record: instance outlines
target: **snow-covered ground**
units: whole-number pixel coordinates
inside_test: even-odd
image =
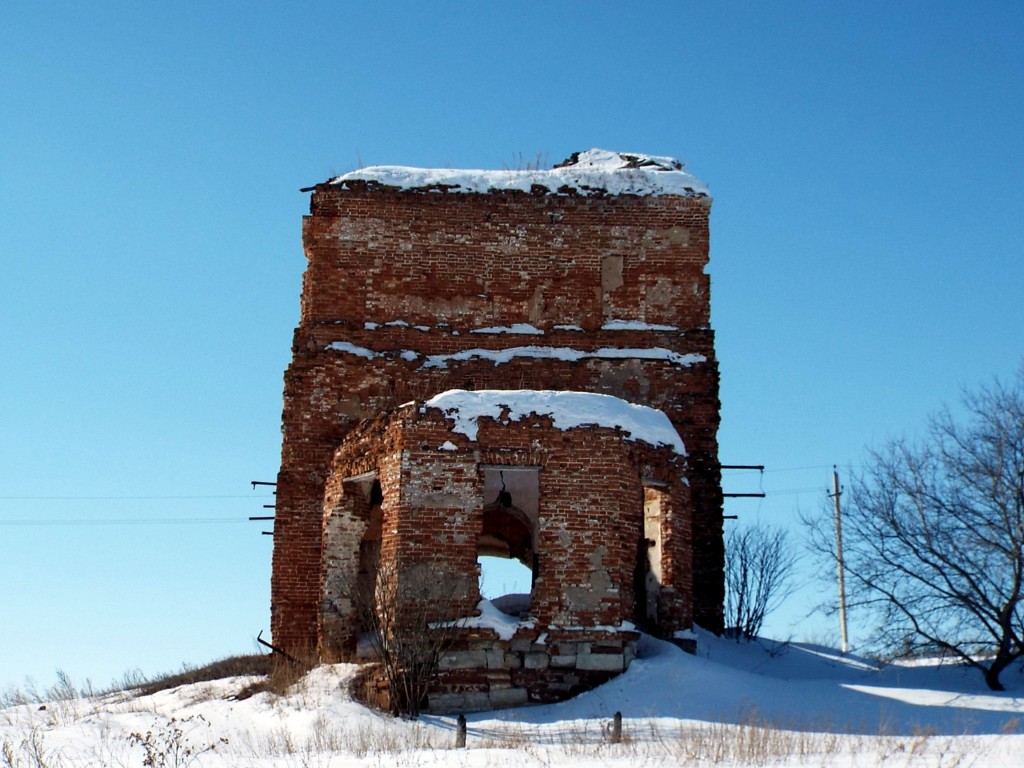
[[[879,668],[865,660],[806,644],[738,643],[701,633],[696,657],[649,637],[642,640],[641,654],[626,674],[598,689],[565,703],[469,715],[467,750],[454,750],[455,718],[427,716],[416,722],[396,720],[370,711],[352,701],[346,691],[356,666],[342,664],[318,668],[297,683],[286,697],[263,692],[240,702],[231,698],[252,678],[238,678],[186,686],[142,697],[127,693],[0,709],[0,766],[252,766],[496,766],[768,765],[773,766],[974,766],[992,768],[1024,765],[1024,672],[1017,668],[1005,673],[1006,693],[989,693],[979,673],[951,664],[892,665]],[[608,744],[603,732],[616,710],[623,714],[623,743]]]

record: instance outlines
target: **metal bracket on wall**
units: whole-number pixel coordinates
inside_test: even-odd
[[[720,465],[720,469],[739,470],[744,470],[759,471],[763,477],[764,465]],[[753,493],[729,493],[723,492],[723,498],[765,498],[765,492],[762,491]],[[730,519],[735,519],[735,516],[724,516]]]

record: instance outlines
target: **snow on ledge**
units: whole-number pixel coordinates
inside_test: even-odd
[[[478,602],[476,607],[479,612],[478,616],[467,616],[455,620],[433,623],[431,627],[483,628],[495,631],[501,640],[511,641],[519,629],[533,629],[537,625],[534,619],[519,619],[502,610],[491,600],[484,598]],[[637,627],[631,621],[623,621],[620,625],[566,626],[551,625],[548,629],[570,632],[592,633],[597,632],[617,633],[626,632],[638,632]],[[535,642],[543,645],[548,633],[544,631]],[[515,597],[526,598],[526,603],[529,604],[529,595],[516,595]]]
[[[657,324],[652,324],[641,321],[633,320],[611,320],[606,322],[601,326],[602,330],[613,330],[617,331],[626,330],[655,331],[675,331],[679,328],[673,325]]]
[[[509,334],[532,335],[545,335],[543,331],[528,323],[515,323],[509,326],[495,326],[471,329],[469,333],[478,334]]]
[[[673,448],[678,455],[686,456],[686,451],[682,441],[668,417],[661,410],[630,403],[613,396],[587,392],[536,390],[486,390],[472,391],[453,389],[439,394],[422,404],[421,413],[426,413],[428,408],[438,409],[454,422],[451,431],[462,434],[475,442],[478,432],[478,418],[487,417],[500,421],[507,410],[506,421],[518,421],[531,414],[550,417],[555,428],[563,430],[584,426],[597,426],[621,430],[629,440],[641,440],[655,446],[665,445]]]
[[[400,166],[373,166],[353,171],[329,180],[328,184],[342,186],[354,181],[369,182],[405,190],[429,189],[460,193],[485,193],[495,190],[515,190],[530,192],[539,187],[551,193],[570,191],[584,195],[603,193],[614,195],[642,195],[709,196],[709,190],[702,182],[683,170],[683,164],[671,157],[610,151],[595,148],[575,154],[550,170],[503,170],[429,169]]]
[[[423,325],[412,325],[406,321],[402,319],[384,322],[382,326],[389,327],[412,328],[419,331],[430,331],[432,327]],[[381,323],[370,321],[366,321],[362,324],[365,330],[376,330],[382,327]]]
[[[549,625],[549,629],[564,632],[605,632],[610,633],[633,632],[639,632],[635,624],[627,620],[623,620],[619,625],[598,624],[594,625]]]
[[[455,353],[428,355],[421,368],[447,368],[450,361],[465,361],[475,359],[486,359],[497,365],[505,364],[516,358],[554,359],[571,362],[587,359],[628,359],[661,360],[680,367],[686,367],[706,361],[706,357],[698,353],[681,354],[665,348],[626,348],[604,347],[589,352],[568,347],[553,347],[530,345],[495,350],[478,348],[466,349]]]
[[[535,625],[535,621],[521,621],[500,611],[490,600],[482,599],[477,603],[478,616],[465,617],[451,621],[436,622],[431,624],[432,628],[446,627],[469,628],[483,628],[495,631],[501,640],[511,640],[519,628],[532,629]]]
[[[344,341],[337,341],[328,345],[328,349],[344,352],[349,354],[367,359],[374,359],[381,356],[379,354],[365,347],[360,346]]]
[[[698,353],[680,353],[664,348],[627,348],[605,347],[590,351],[584,351],[568,347],[549,347],[530,345],[493,350],[480,348],[465,349],[455,353],[431,355],[426,357],[420,369],[438,368],[447,369],[450,362],[460,362],[478,359],[490,360],[496,367],[518,358],[552,359],[571,362],[589,359],[619,359],[660,360],[679,367],[686,367],[706,361],[706,357]],[[371,360],[378,359],[387,359],[397,356],[404,360],[411,362],[420,358],[421,354],[413,350],[405,349],[399,351],[379,352],[345,341],[336,341],[327,345],[326,349],[345,353]]]

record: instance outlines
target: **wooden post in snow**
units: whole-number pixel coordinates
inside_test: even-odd
[[[605,732],[607,740],[611,743],[616,744],[621,743],[622,727],[622,715],[620,711],[615,711],[612,722],[605,725]]]
[[[467,730],[467,721],[465,715],[459,713],[457,720],[456,743],[456,748],[466,748]]]

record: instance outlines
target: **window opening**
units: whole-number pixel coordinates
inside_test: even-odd
[[[380,482],[375,478],[366,495],[366,503],[369,507],[367,525],[359,544],[357,587],[360,596],[358,599],[365,605],[373,605],[378,571],[383,524],[382,502],[383,496]],[[365,626],[364,617],[360,615],[357,636],[357,654],[363,657],[375,655],[370,640],[370,627]]]
[[[535,552],[539,489],[538,467],[484,466],[482,470],[484,482],[482,527],[477,546],[481,596],[491,601],[499,610],[517,617],[529,612],[532,589],[536,576],[537,558]]]
[[[635,604],[634,609],[635,620],[642,626],[656,626],[659,620],[658,611],[659,596],[663,583],[662,560],[662,532],[665,502],[667,494],[663,489],[644,484],[643,532],[637,547],[637,563],[634,581]]]

